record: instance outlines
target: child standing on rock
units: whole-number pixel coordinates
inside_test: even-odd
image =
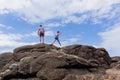
[[[61,47],[61,43],[59,39],[59,35],[61,34],[58,30],[55,35],[54,42],[53,40],[52,44],[56,42],[57,41]]]
[[[45,32],[43,27],[41,26],[43,25],[40,25],[38,30],[38,34],[40,38],[40,43],[44,43],[44,34]]]

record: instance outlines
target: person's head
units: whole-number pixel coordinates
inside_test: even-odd
[[[60,33],[58,30],[57,33]]]
[[[42,25],[39,26],[42,27]]]

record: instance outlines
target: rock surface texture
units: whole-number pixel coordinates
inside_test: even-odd
[[[60,48],[53,45],[45,44],[36,44],[34,45],[28,45],[16,48],[17,49],[14,49],[13,53],[5,53],[0,55],[0,80],[120,80],[120,57],[110,57],[107,51],[103,48],[96,48],[91,46],[83,45],[77,45],[79,44],[62,47]]]

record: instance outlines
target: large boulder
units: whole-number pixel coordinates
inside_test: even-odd
[[[44,44],[45,45],[41,44],[37,44],[33,45],[28,45],[19,47],[15,49],[14,48],[13,59],[16,61],[21,61],[19,60],[25,57],[32,56],[36,56],[37,57],[45,53],[46,52],[50,52],[52,48],[53,49],[57,49],[58,48],[52,45]]]
[[[111,66],[111,68],[113,68],[117,66],[118,65],[120,65],[120,57],[116,57],[118,56],[115,57],[111,57],[111,63],[112,61]]]
[[[69,46],[63,47],[63,51],[64,50],[66,54],[71,54],[76,55],[85,59],[93,61],[91,60],[97,60],[99,62],[99,66],[102,66],[108,68],[111,63],[111,59],[107,51],[103,48],[96,48],[91,46],[79,45],[73,45]]]
[[[108,73],[107,72],[108,68],[110,68],[111,60],[111,59],[107,51],[103,48],[96,48],[91,46],[81,45],[73,45],[62,47],[60,48],[53,45],[45,44],[37,44],[33,45],[28,45],[16,48],[13,52],[13,57],[11,62],[10,62],[4,66],[2,72],[0,73],[0,77],[4,80],[32,80],[36,79],[41,80],[79,80],[83,79],[86,80],[90,80],[87,77],[91,76],[88,74],[94,75],[94,79],[96,79],[100,76],[96,76],[95,77],[95,74],[99,74],[101,76]],[[88,75],[85,79],[84,79],[84,75]],[[78,79],[75,77],[78,76]],[[119,68],[119,66],[116,67]],[[74,78],[74,79],[72,78],[73,76]],[[90,78],[91,80],[92,78],[92,77]]]
[[[11,52],[8,52],[0,54],[0,70],[8,63],[13,59],[13,56]]]
[[[120,76],[120,57],[111,57],[111,62],[112,62],[110,66],[111,68],[106,70],[106,74],[111,75],[116,75]],[[120,77],[119,78],[120,80]]]
[[[99,65],[94,63],[93,63],[86,60],[82,58],[80,58],[76,56],[72,55],[68,55],[61,53],[56,53],[58,54],[52,53],[49,53],[45,54],[37,58],[31,65],[31,72],[34,73],[32,72],[37,72],[37,73],[37,77],[44,78],[48,80],[60,80],[62,79],[67,75],[72,73],[70,72],[71,70],[75,72],[77,70],[75,69],[80,69],[85,67],[88,68],[86,67],[91,68],[96,67]],[[75,73],[79,73],[80,72],[79,70]],[[37,66],[35,69],[34,66]],[[36,71],[40,71],[38,72]]]

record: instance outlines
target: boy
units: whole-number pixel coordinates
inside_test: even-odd
[[[45,32],[43,27],[41,26],[43,25],[40,25],[38,30],[38,34],[40,38],[40,43],[44,43],[44,34]]]

